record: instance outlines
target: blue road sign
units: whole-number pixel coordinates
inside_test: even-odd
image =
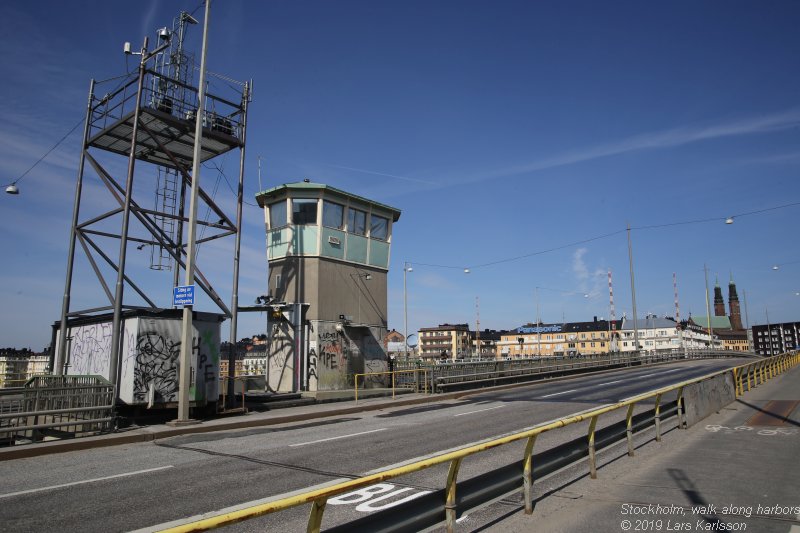
[[[195,301],[194,294],[195,296],[195,285],[190,285],[186,286],[178,286],[173,288],[173,306],[179,306],[194,305]]]

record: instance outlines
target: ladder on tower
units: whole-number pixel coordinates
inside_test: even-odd
[[[155,209],[158,213],[153,216],[156,224],[171,241],[177,242],[175,233],[176,229],[176,216],[178,201],[178,189],[179,177],[177,171],[166,167],[158,167]],[[151,248],[151,254],[150,269],[155,270],[171,270],[173,260],[169,250],[161,244],[154,244]]]

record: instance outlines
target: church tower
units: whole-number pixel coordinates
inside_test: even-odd
[[[730,320],[732,329],[737,330],[742,330],[743,328],[741,317],[740,306],[735,283],[734,282],[731,273],[731,278],[729,284],[729,296]]]
[[[714,316],[726,316],[725,307],[724,301],[721,288],[717,279],[714,290]]]

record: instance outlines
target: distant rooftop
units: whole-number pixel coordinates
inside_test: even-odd
[[[732,329],[729,317],[727,316],[711,316],[711,327],[716,330],[721,329]],[[695,324],[704,328],[708,328],[708,320],[705,315],[701,316],[692,316],[691,319]]]
[[[664,317],[650,316],[649,317],[637,319],[635,325],[636,329],[672,328],[677,327],[677,322],[673,319]],[[623,322],[623,329],[627,330],[635,328],[633,319],[625,318]]]

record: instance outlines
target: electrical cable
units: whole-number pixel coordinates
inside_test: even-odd
[[[62,137],[43,155],[21,175],[10,183],[9,186],[18,184],[23,178],[39,164],[62,143],[71,134],[82,124],[84,123],[85,118],[81,118],[66,134]]]
[[[210,161],[203,164],[206,168],[218,170],[217,171],[221,174],[224,179],[227,186],[235,198],[237,195],[237,193],[232,186],[227,176],[219,166],[213,161]],[[242,203],[251,206],[259,208],[261,207],[257,204],[248,202],[242,198]]]
[[[789,207],[800,206],[800,201],[746,212],[734,214],[729,217],[717,217],[650,225],[630,227],[631,230],[644,230],[693,224],[724,221],[728,218],[733,219],[740,217],[763,213]],[[606,238],[626,232],[627,228],[613,232],[582,240],[547,249],[485,263],[466,267],[471,270],[505,263],[514,262],[519,260],[560,250]],[[427,266],[437,268],[460,269],[465,268],[460,266],[431,264],[413,261],[408,261],[411,265]]]

